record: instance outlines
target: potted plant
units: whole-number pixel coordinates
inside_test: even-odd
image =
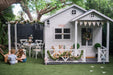
[[[98,47],[101,47],[101,44],[100,43],[96,43],[94,46],[96,49],[97,51]],[[98,52],[96,52],[96,59],[98,56]]]
[[[80,44],[78,42],[77,44],[77,49],[81,48],[80,47]],[[75,44],[73,44],[73,49],[75,49]]]

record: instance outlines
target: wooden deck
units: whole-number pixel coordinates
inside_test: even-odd
[[[63,62],[65,61],[52,61],[46,64],[50,65],[54,64],[52,65],[57,64],[104,64],[101,62],[97,62],[97,59],[95,58],[88,58],[87,57],[86,62],[80,62],[80,59],[79,61],[71,62],[73,61],[69,61]],[[108,63],[107,61],[106,63]]]

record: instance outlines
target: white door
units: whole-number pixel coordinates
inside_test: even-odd
[[[93,47],[94,49],[93,44],[93,28],[89,27],[91,28],[88,27],[84,27],[86,28],[81,28],[81,43],[82,49],[83,47],[86,51],[86,56],[87,58],[91,58],[95,57],[95,53]]]

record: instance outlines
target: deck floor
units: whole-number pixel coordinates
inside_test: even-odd
[[[77,62],[73,62],[69,61],[65,62],[59,61],[53,61],[52,63],[52,61],[46,64],[101,64],[103,62],[97,62],[97,58],[88,58],[87,57],[86,62],[81,62],[81,60],[80,60]]]

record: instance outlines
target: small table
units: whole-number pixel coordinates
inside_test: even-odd
[[[36,46],[36,43],[29,43],[31,44],[27,43],[23,43],[24,46],[28,47],[29,52],[29,56],[31,56],[31,48]]]

